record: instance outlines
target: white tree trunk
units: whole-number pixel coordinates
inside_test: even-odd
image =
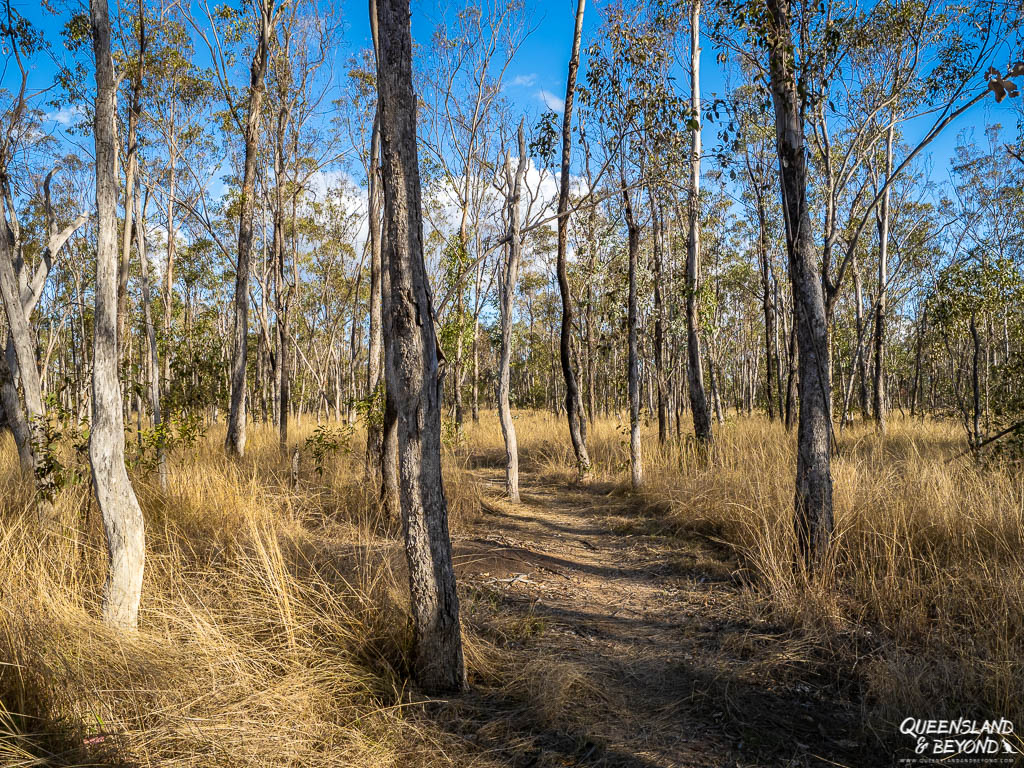
[[[510,407],[510,362],[511,356],[513,303],[521,252],[520,200],[522,187],[528,161],[523,125],[520,121],[518,132],[518,164],[514,175],[511,169],[511,157],[505,156],[505,175],[509,188],[507,207],[509,241],[506,247],[506,261],[502,266],[499,280],[501,335],[501,344],[497,388],[499,418],[506,448],[506,495],[511,502],[520,503],[517,438]]]
[[[118,369],[117,331],[117,291],[118,269],[116,201],[117,197],[116,146],[116,85],[110,46],[111,33],[106,0],[91,0],[91,15],[97,89],[94,123],[98,228],[93,377],[93,409],[89,448],[93,480],[107,538],[109,565],[103,600],[103,618],[113,626],[124,629],[136,629],[141,595],[145,552],[143,515],[124,466],[124,429]]]

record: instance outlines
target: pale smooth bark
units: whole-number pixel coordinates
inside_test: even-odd
[[[700,285],[700,269],[701,251],[699,218],[700,204],[700,184],[702,144],[701,127],[700,60],[699,24],[701,5],[700,0],[692,0],[690,18],[691,119],[698,123],[691,130],[690,182],[689,187],[687,254],[685,277],[686,283],[686,323],[687,329],[688,391],[695,436],[699,444],[707,446],[713,441],[713,433],[707,395],[704,385],[702,355],[699,332],[700,317],[697,302]]]
[[[499,282],[499,299],[501,334],[497,388],[498,411],[506,452],[506,495],[511,502],[520,503],[517,437],[510,408],[510,379],[514,293],[518,275],[522,242],[520,214],[521,193],[528,164],[528,158],[523,125],[521,121],[517,133],[519,158],[514,174],[511,165],[511,157],[506,154],[504,171],[509,190],[507,202],[508,240],[505,247],[506,259],[500,267]]]
[[[0,233],[0,290],[8,323],[8,339],[5,357],[5,387],[4,406],[15,432],[16,439],[20,437],[19,452],[23,466],[34,474],[37,489],[45,501],[51,498],[55,490],[53,478],[48,475],[42,453],[47,448],[43,421],[45,417],[39,372],[36,360],[36,341],[21,299],[12,250],[15,241],[5,223],[5,232]],[[18,399],[14,378],[20,374],[22,399]]]
[[[143,516],[124,465],[124,430],[120,383],[118,378],[117,317],[118,255],[117,251],[116,86],[110,43],[110,25],[106,0],[92,0],[90,6],[97,89],[94,123],[96,169],[97,241],[97,268],[95,299],[92,420],[90,429],[89,452],[93,482],[106,533],[109,563],[103,598],[103,620],[117,628],[131,630],[136,628],[141,597],[145,551]]]
[[[433,310],[423,253],[421,193],[417,152],[416,100],[412,84],[412,48],[409,0],[380,0],[377,5],[378,38],[378,90],[380,117],[387,266],[390,278],[389,326],[391,342],[386,364],[396,409],[400,496],[409,574],[413,634],[412,665],[418,683],[431,694],[465,689],[466,681],[459,614],[441,466],[441,391]]]

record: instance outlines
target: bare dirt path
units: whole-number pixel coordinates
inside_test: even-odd
[[[640,500],[606,486],[567,487],[524,475],[521,506],[502,502],[502,471],[485,467],[471,470],[482,496],[483,519],[456,540],[456,568],[468,598],[463,612],[475,629],[505,651],[492,679],[473,680],[474,693],[446,705],[441,718],[481,765],[670,767],[866,765],[850,736],[854,708],[837,696],[835,682],[821,682],[803,673],[814,665],[799,657],[799,642],[744,609],[729,550],[704,536],[668,534]]]

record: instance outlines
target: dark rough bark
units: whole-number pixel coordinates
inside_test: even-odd
[[[665,380],[664,361],[664,310],[661,289],[664,234],[664,218],[652,199],[652,209],[654,213],[653,228],[654,327],[653,341],[654,372],[657,404],[658,437],[659,445],[663,446],[667,443],[668,423],[668,413]]]
[[[379,496],[388,519],[399,519],[401,515],[398,469],[397,410],[393,380],[382,370],[381,375],[384,385],[384,399],[378,459],[381,474]],[[376,233],[379,239],[377,246],[381,260],[380,284],[381,342],[385,369],[391,354],[391,328],[388,320],[391,316],[391,303],[390,276],[388,266],[383,260],[387,247],[386,243],[387,231],[380,222]],[[375,183],[379,206],[382,199],[380,188],[380,113],[379,103],[375,114],[376,154]],[[369,0],[369,15],[376,61],[379,45],[377,21],[376,0]]]
[[[623,179],[623,201],[628,234],[628,297],[627,320],[628,350],[628,391],[630,422],[630,453],[631,485],[634,490],[639,489],[643,484],[643,466],[639,419],[640,403],[639,380],[637,273],[638,267],[640,230],[634,216],[629,192]]]
[[[382,261],[379,180],[379,115],[375,114],[371,138],[368,186],[368,245],[370,252],[369,348],[368,353],[367,391],[372,403],[376,403],[377,393],[381,383],[383,342],[382,327]],[[365,469],[368,477],[373,470],[380,471],[380,460],[382,445],[382,429],[375,413],[368,419]]]
[[[863,308],[863,294],[861,277],[856,262],[854,262],[855,314],[857,345],[856,369],[855,374],[859,381],[859,400],[862,417],[867,418],[870,413],[870,404],[867,383],[867,371],[864,352],[865,327]]]
[[[389,316],[390,342],[386,374],[393,387],[397,418],[400,499],[409,572],[413,634],[412,664],[418,683],[431,694],[465,689],[466,681],[456,589],[441,467],[441,392],[433,312],[423,255],[421,197],[416,138],[416,100],[412,84],[410,12],[409,0],[379,0],[376,10],[379,37],[378,78],[386,239],[386,259],[390,280]]]
[[[924,341],[927,325],[927,304],[925,304],[918,327],[915,357],[914,375],[911,394],[910,411],[911,418],[916,415],[919,398]]]
[[[811,567],[825,555],[830,545],[834,525],[831,468],[831,390],[826,310],[807,198],[807,171],[804,134],[804,114],[793,67],[790,7],[789,0],[767,0],[770,85],[775,112],[776,136],[789,265],[795,308],[795,328],[799,354],[798,369],[799,414],[794,523],[799,552],[806,566]]]
[[[776,337],[776,313],[773,301],[768,248],[766,240],[766,215],[760,189],[756,189],[759,226],[758,253],[762,287],[762,307],[765,323],[765,356],[766,366],[765,371],[767,416],[771,422],[775,417],[775,396],[774,389],[776,381],[775,360],[773,342]]]
[[[249,287],[251,253],[253,238],[253,218],[256,192],[255,187],[261,108],[265,90],[265,78],[269,53],[273,6],[272,0],[266,0],[260,4],[259,35],[250,69],[250,89],[244,138],[245,154],[240,200],[238,247],[235,282],[234,307],[233,349],[230,378],[231,390],[229,418],[225,446],[228,452],[240,457],[244,454],[246,438],[246,375],[248,340]]]
[[[573,446],[579,474],[581,478],[590,470],[590,460],[582,430],[581,408],[577,380],[572,364],[571,353],[571,338],[573,322],[573,310],[567,270],[568,218],[572,124],[572,117],[582,32],[582,25],[586,0],[578,0],[572,50],[568,66],[567,81],[562,130],[562,147],[558,205],[557,244],[557,258],[556,269],[562,308],[559,347],[559,353],[562,373],[565,384],[565,405],[570,437]]]
[[[93,403],[89,450],[93,482],[106,533],[109,564],[103,599],[103,614],[106,622],[121,629],[134,629],[137,625],[143,575],[145,548],[143,516],[124,465],[124,429],[120,384],[118,378],[117,319],[117,283],[118,273],[116,200],[117,196],[116,151],[116,85],[110,46],[110,25],[106,0],[92,0],[91,19],[97,90],[94,121],[98,229],[94,332]]]
[[[887,187],[880,202],[877,217],[878,232],[879,238],[878,293],[875,308],[873,402],[874,416],[878,430],[884,434],[886,429],[887,404],[885,386],[885,353],[888,270],[888,254],[890,223],[890,191]],[[892,122],[887,133],[886,150],[885,180],[888,181],[892,173],[893,157],[893,146],[895,138],[895,122]]]
[[[0,400],[3,408],[4,426],[10,429],[14,437],[19,456],[19,462],[23,472],[30,475],[34,474],[35,460],[28,423],[21,405],[11,370],[7,362],[7,356],[0,353]]]

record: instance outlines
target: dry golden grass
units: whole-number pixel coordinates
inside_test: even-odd
[[[855,677],[861,684],[867,727],[888,734],[903,717],[1004,716],[1024,723],[1024,476],[1014,466],[976,466],[969,457],[960,457],[964,442],[957,424],[893,418],[888,435],[879,437],[871,424],[858,424],[839,435],[839,456],[833,463],[837,536],[823,575],[810,580],[793,565],[792,509],[796,443],[780,424],[741,415],[718,428],[712,456],[701,456],[689,441],[658,450],[656,428],[649,426],[644,431],[646,481],[640,506],[682,535],[705,535],[734,549],[743,567],[738,574],[749,610],[794,628],[828,674]],[[574,472],[564,424],[549,414],[524,414],[516,421],[522,456],[540,473],[569,480]],[[596,479],[628,488],[628,440],[620,421],[602,420],[591,428],[588,442]],[[495,451],[490,424],[468,435],[469,452]]]
[[[116,757],[132,764],[208,766],[403,765],[421,738],[405,725],[401,706],[406,615],[380,532],[386,527],[360,487],[360,466],[354,458],[333,458],[322,479],[306,468],[297,489],[291,489],[271,431],[255,428],[244,461],[236,464],[224,459],[219,434],[211,434],[192,457],[172,460],[168,495],[157,493],[154,478],[135,478],[147,521],[147,556],[140,632],[128,638],[110,632],[96,619],[105,558],[101,524],[84,485],[65,491],[58,501],[59,523],[44,531],[37,522],[23,481],[14,474],[13,445],[4,445],[5,471],[0,480],[4,501],[0,543],[0,659],[0,764],[32,765],[29,755],[48,757],[51,764],[87,764]]]
[[[169,493],[159,493],[154,476],[136,475],[136,485],[147,519],[147,558],[140,632],[128,638],[108,631],[96,617],[106,559],[99,515],[84,484],[61,493],[56,525],[40,527],[8,436],[0,448],[0,559],[0,764],[250,766],[491,764],[478,754],[471,759],[428,719],[412,717],[405,666],[408,622],[397,521],[384,520],[362,475],[362,436],[356,432],[353,452],[330,456],[321,478],[307,460],[294,490],[272,429],[252,426],[245,460],[227,461],[216,428],[190,453],[172,458]],[[689,443],[658,451],[654,431],[646,429],[646,488],[624,507],[682,537],[697,536],[721,542],[740,556],[738,601],[747,611],[788,625],[801,640],[779,659],[860,680],[868,724],[885,728],[904,717],[998,715],[1024,722],[1024,479],[1016,472],[955,459],[961,438],[953,425],[895,420],[888,438],[860,425],[842,435],[835,473],[838,536],[826,576],[810,582],[791,566],[793,443],[781,426],[743,416],[721,427],[712,456],[700,456]],[[466,625],[466,652],[472,681],[548,707],[536,716],[555,723],[598,694],[585,669],[541,656],[527,663],[494,644],[471,619]],[[446,481],[454,533],[473,527],[481,495],[465,468],[478,461],[499,462],[503,453],[496,418],[487,412],[446,455]],[[522,413],[516,421],[524,472],[537,479],[568,481],[573,473],[564,423],[549,414]],[[627,439],[616,420],[602,420],[589,431],[595,482],[619,485],[621,498],[628,480]],[[307,423],[293,431],[300,444],[314,426]]]

